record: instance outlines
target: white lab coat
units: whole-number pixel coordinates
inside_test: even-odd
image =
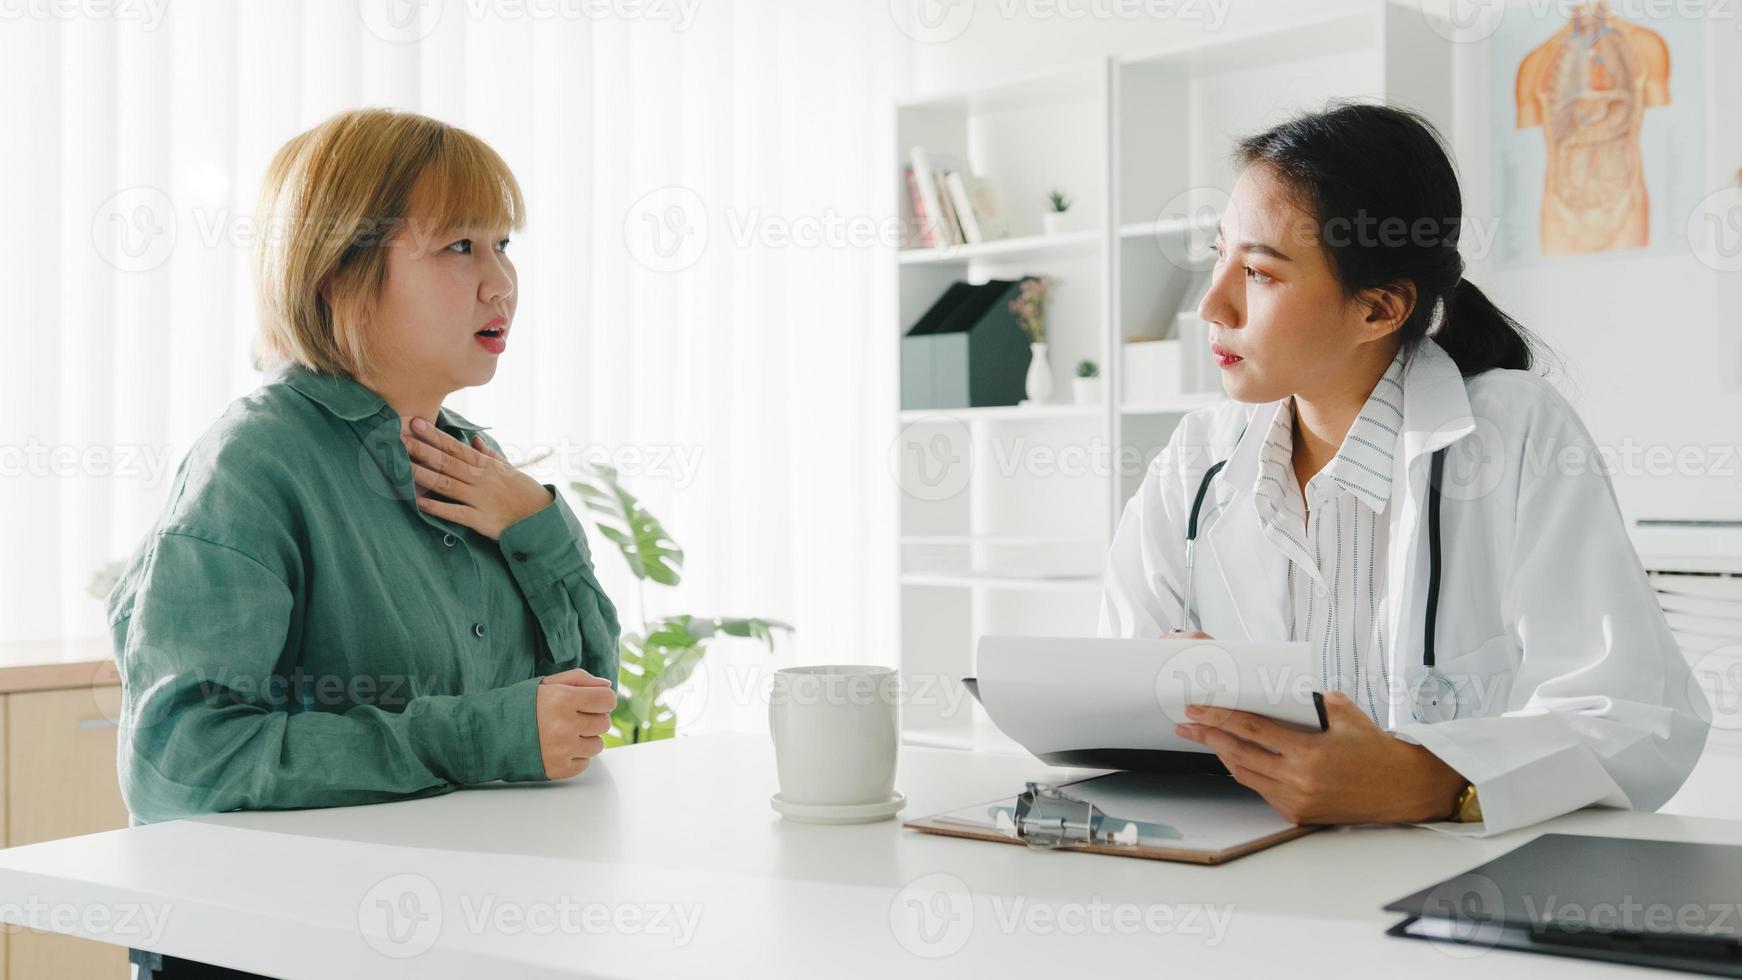
[[[1494,370],[1465,381],[1444,349],[1429,339],[1420,346],[1405,375],[1404,420],[1386,512],[1389,534],[1386,599],[1380,612],[1391,684],[1386,728],[1422,745],[1476,784],[1485,820],[1478,824],[1429,824],[1447,832],[1488,836],[1594,804],[1654,810],[1676,793],[1703,750],[1712,715],[1671,632],[1628,534],[1593,440],[1569,404],[1547,381],[1523,371]],[[1262,440],[1282,402],[1254,405],[1228,401],[1187,414],[1124,510],[1106,565],[1099,634],[1154,638],[1180,623],[1187,517],[1202,476],[1217,460],[1229,459],[1206,495],[1197,532],[1194,603],[1203,630],[1220,639],[1266,641],[1287,639],[1287,559],[1264,537],[1252,494]],[[1431,453],[1448,444],[1442,499],[1442,568],[1436,634],[1436,665],[1459,687],[1459,717],[1430,726],[1412,720],[1410,686],[1421,674],[1429,558],[1426,514]]]

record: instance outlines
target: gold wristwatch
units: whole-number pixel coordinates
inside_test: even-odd
[[[1483,818],[1482,812],[1476,788],[1473,783],[1466,782],[1456,799],[1451,819],[1456,822],[1466,823],[1471,822],[1481,822]]]

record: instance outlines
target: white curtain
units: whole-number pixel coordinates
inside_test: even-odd
[[[513,246],[523,289],[514,340],[494,382],[450,401],[515,451],[558,450],[536,473],[565,482],[564,466],[584,457],[610,460],[687,551],[687,580],[676,590],[647,586],[647,614],[768,615],[799,628],[776,658],[740,642],[716,645],[685,716],[691,730],[755,725],[754,672],[785,662],[895,662],[894,498],[885,462],[896,406],[891,220],[896,206],[891,99],[906,56],[884,4],[783,0],[650,0],[637,4],[552,0],[311,0],[307,3],[141,0],[92,16],[27,16],[0,22],[0,94],[8,126],[0,258],[11,349],[0,361],[0,506],[9,555],[0,564],[0,642],[101,635],[101,603],[84,592],[98,568],[133,551],[160,511],[182,454],[231,400],[259,384],[248,358],[253,316],[247,263],[253,201],[267,159],[289,137],[344,108],[376,104],[421,111],[468,128],[496,146],[524,184],[531,222]],[[601,577],[631,629],[643,612],[635,583],[609,543],[593,536]]]

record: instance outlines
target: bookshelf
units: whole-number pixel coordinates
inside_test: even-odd
[[[900,101],[894,106],[898,157],[890,167],[904,214],[909,214],[904,167],[914,144],[991,180],[1009,224],[1009,238],[975,244],[904,250],[897,254],[898,338],[952,282],[1048,275],[1057,281],[1047,315],[1055,387],[1050,405],[903,411],[891,461],[899,503],[901,665],[913,692],[937,689],[973,672],[977,638],[985,634],[1092,635],[1098,621],[1100,564],[1126,502],[1184,414],[1218,401],[1221,392],[1127,392],[1119,353],[1125,339],[1171,332],[1175,310],[1196,308],[1190,285],[1210,262],[1217,211],[1236,177],[1230,155],[1235,139],[1337,97],[1376,99],[1413,108],[1450,131],[1453,49],[1415,5],[1376,0],[1363,8],[1048,69]],[[966,697],[912,697],[904,707],[904,738],[913,743],[1008,751],[1014,748]],[[1098,403],[1075,404],[1070,379],[1083,359],[1095,360],[1104,379]],[[1043,235],[1040,214],[1053,186],[1075,199],[1068,229]]]

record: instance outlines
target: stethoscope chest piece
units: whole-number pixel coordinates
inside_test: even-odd
[[[1432,724],[1455,719],[1458,713],[1458,697],[1455,685],[1442,673],[1431,666],[1411,686],[1411,712],[1415,722]]]

